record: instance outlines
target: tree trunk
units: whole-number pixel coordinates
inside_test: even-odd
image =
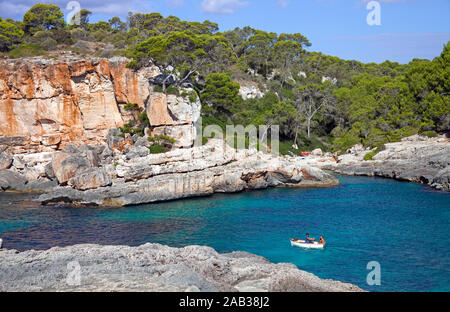
[[[296,129],[295,134],[294,144],[298,146],[297,142],[298,134],[298,130],[299,126],[297,125]]]
[[[308,118],[307,121],[307,136],[309,140],[310,138],[310,132],[311,118]]]

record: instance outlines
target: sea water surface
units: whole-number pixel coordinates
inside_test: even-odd
[[[26,196],[9,193],[0,193],[0,236],[4,241],[4,247],[21,250],[40,249],[84,243],[138,245],[149,242],[178,247],[195,244],[211,246],[220,252],[245,251],[263,256],[273,262],[289,262],[320,277],[353,283],[368,291],[450,291],[450,194],[441,193],[424,186],[378,178],[341,176],[339,187],[316,189],[275,189],[235,194],[214,195],[210,197],[123,208],[95,208],[42,207],[36,204],[22,202]],[[307,250],[290,246],[289,237],[303,237],[306,232],[317,238],[322,234],[328,243],[324,250]],[[378,261],[381,267],[381,286],[369,286],[366,280],[368,273],[367,264],[372,261]]]

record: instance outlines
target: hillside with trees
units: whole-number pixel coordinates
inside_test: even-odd
[[[185,85],[193,86],[202,101],[204,124],[217,124],[223,127],[227,124],[280,125],[281,149],[283,153],[297,153],[317,147],[330,151],[343,151],[358,143],[382,150],[385,143],[397,141],[404,137],[421,132],[429,136],[450,131],[450,42],[445,45],[441,55],[432,60],[415,59],[404,65],[389,61],[379,64],[346,60],[306,50],[312,43],[301,33],[279,34],[247,27],[221,32],[218,25],[212,21],[196,22],[183,21],[174,16],[165,17],[158,13],[129,13],[126,22],[115,16],[107,21],[89,22],[91,11],[81,10],[76,22],[75,18],[67,25],[58,6],[50,4],[35,4],[24,16],[22,21],[0,18],[0,52],[3,57],[10,58],[41,56],[52,58],[55,51],[71,51],[81,56],[111,57],[124,56],[130,58],[129,68],[139,68],[152,62],[164,70],[167,77],[175,75],[176,81],[163,81],[163,91]],[[239,93],[240,81],[252,82],[264,93],[263,97],[243,100]]]

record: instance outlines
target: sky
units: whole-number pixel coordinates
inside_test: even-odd
[[[55,0],[51,1],[13,0],[0,0],[0,17],[21,20],[25,12],[35,3],[53,3],[59,5],[66,15],[77,9],[88,9],[93,12],[91,21],[106,20],[113,16],[118,16],[125,20],[128,12],[159,12],[165,16],[174,15],[184,20],[193,21],[209,20],[218,23],[221,31],[230,30],[236,27],[250,26],[255,28],[278,33],[301,33],[309,39],[312,45],[308,50],[317,51],[349,60],[358,60],[364,62],[382,62],[386,60],[407,63],[415,58],[423,58],[432,59],[440,54],[444,44],[450,41],[450,0],[381,0],[377,1],[361,0],[106,0],[81,0],[77,1]]]

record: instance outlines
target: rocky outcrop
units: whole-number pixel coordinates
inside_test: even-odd
[[[24,186],[27,181],[27,179],[18,173],[10,170],[1,170],[0,173],[0,190],[16,190]]]
[[[154,131],[169,132],[181,141],[177,144],[181,147],[191,147],[195,133],[193,124],[199,119],[200,110],[199,101],[192,103],[186,98],[155,93],[149,79],[160,74],[159,67],[150,65],[137,71],[127,68],[128,59],[124,58],[101,59],[103,58],[49,60],[34,58],[31,59],[0,60],[0,151],[6,150],[8,154],[44,152],[59,150],[69,143],[77,145],[89,144],[96,145],[106,142],[106,135],[110,129],[119,127],[133,119],[133,115],[123,108],[128,103],[136,103],[142,110],[148,110],[151,128],[165,127]]]
[[[350,175],[377,176],[381,177],[392,178],[398,180],[426,184],[439,190],[450,191],[450,140],[444,136],[436,138],[430,138],[416,135],[404,139],[400,142],[385,144],[385,149],[374,156],[372,161],[366,161],[362,158],[371,150],[358,145],[349,150],[348,153],[338,157],[338,161],[330,157],[318,157],[306,160],[304,161],[310,165],[332,170],[339,173]]]
[[[87,171],[91,166],[87,158],[80,155],[73,155],[61,152],[63,153],[56,153],[53,158],[52,163],[52,168],[55,175],[57,179],[60,184],[64,184],[68,182],[72,178]]]
[[[85,190],[94,189],[102,187],[110,186],[112,184],[111,177],[107,174],[105,170],[101,169],[92,169],[75,176],[68,181],[68,185],[72,186],[76,189],[84,191]]]
[[[245,100],[250,99],[258,99],[264,97],[264,92],[259,89],[258,85],[252,82],[248,81],[237,81],[240,85],[239,95]]]
[[[96,182],[88,189],[82,185],[92,185],[86,181],[88,175],[92,179],[91,174],[82,173],[71,181],[85,181],[77,183],[69,182],[70,186],[62,186],[55,188],[50,192],[39,197],[39,201],[45,204],[51,204],[64,202],[74,204],[113,206],[121,206],[141,204],[185,198],[210,195],[214,193],[228,193],[273,187],[331,186],[338,183],[335,178],[319,169],[308,166],[300,166],[294,159],[277,157],[252,150],[236,150],[229,147],[220,140],[211,140],[207,145],[190,149],[179,149],[164,154],[150,155],[142,157],[129,158],[126,154],[117,154],[114,159],[115,165],[105,165],[104,169],[112,180],[105,179],[104,184],[112,184],[106,188]]]
[[[243,252],[235,252],[227,254],[220,254],[210,247],[192,246],[178,249],[156,244],[147,244],[137,247],[117,246],[79,245],[61,248],[57,247],[44,251],[36,251],[32,250],[19,253],[13,250],[0,249],[0,291],[131,291],[174,292],[191,291],[214,292],[218,291],[299,292],[355,292],[363,290],[354,285],[331,280],[323,280],[310,273],[299,270],[294,264],[273,264],[259,256]]]
[[[0,152],[0,170],[3,170],[8,169],[12,166],[13,160],[14,159],[10,156]]]

